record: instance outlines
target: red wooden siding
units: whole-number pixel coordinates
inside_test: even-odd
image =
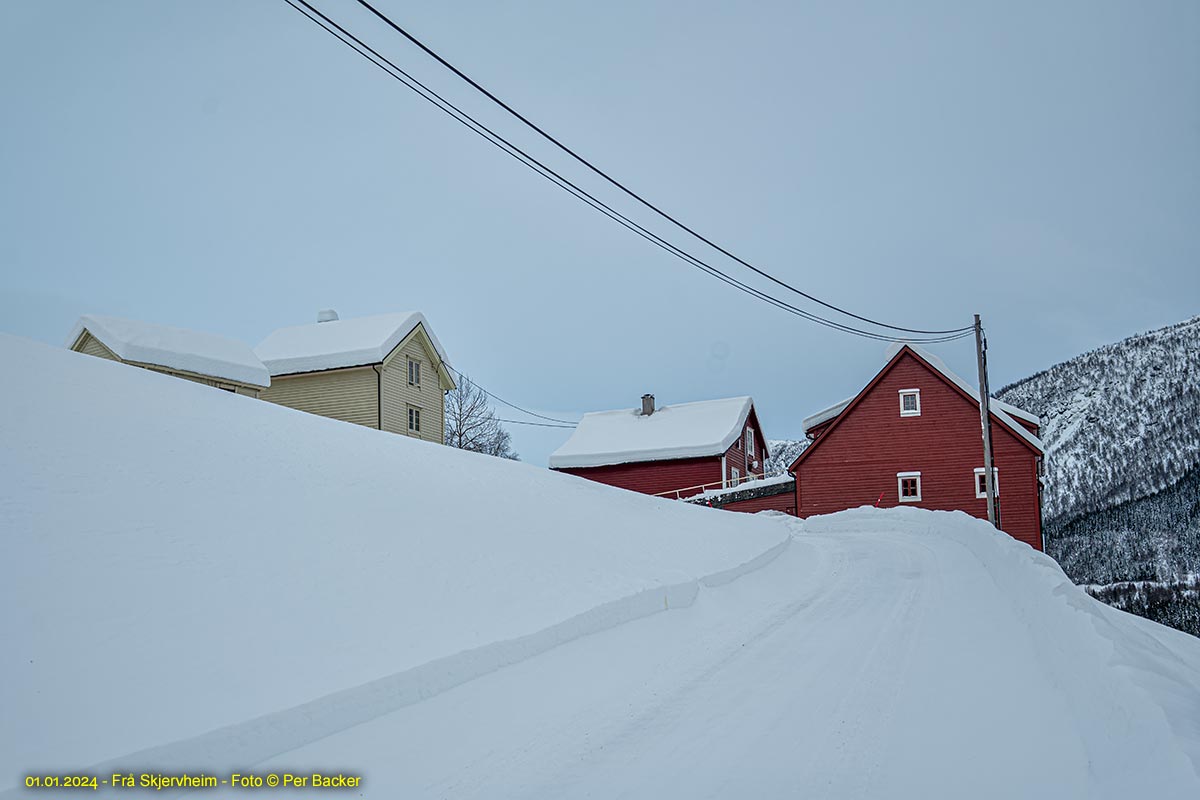
[[[723,476],[727,479],[732,477],[732,468],[737,468],[744,480],[749,473],[762,475],[765,449],[761,430],[758,424],[755,412],[752,408],[750,414],[737,439],[727,450],[725,454],[727,475]],[[754,429],[754,440],[755,455],[747,460],[745,450],[745,432],[747,428]],[[757,460],[759,464],[758,468],[753,467],[753,462]]]
[[[601,483],[647,494],[655,494],[722,480],[721,471],[721,459],[718,455],[700,458],[651,461],[583,468],[563,468],[558,471],[586,478]]]
[[[978,407],[907,350],[894,361],[855,404],[851,405],[835,425],[830,424],[796,463],[796,510],[801,517],[834,512],[863,505],[912,505],[928,509],[961,510],[986,520],[986,499],[976,499],[974,468],[982,468],[982,448]],[[994,459],[999,474],[1001,527],[1014,537],[1041,550],[1041,537],[1037,470],[1038,454],[1001,423],[992,422]],[[920,471],[922,500],[912,503],[899,503],[896,472]],[[920,417],[899,416],[899,389],[920,388]]]

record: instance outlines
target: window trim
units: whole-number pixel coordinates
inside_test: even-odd
[[[976,499],[986,499],[986,487],[981,490],[980,485],[980,478],[985,476],[985,467],[979,467],[974,469],[974,477],[975,495]],[[993,484],[996,497],[1000,497],[999,467],[993,466]]]
[[[408,432],[419,436],[421,433],[421,422],[420,418],[421,408],[413,405],[407,405],[408,415]]]
[[[421,360],[409,356],[407,358],[408,370],[407,374],[409,386],[413,386],[419,389],[421,385]]]
[[[897,483],[898,502],[904,503],[921,502],[923,493],[922,489],[921,472],[917,471],[906,471],[896,473]],[[906,479],[916,479],[916,497],[905,497],[903,490],[903,481]]]
[[[738,486],[741,481],[741,474],[740,470],[736,467],[730,466],[730,480],[733,486]]]
[[[910,388],[908,389],[902,389],[898,390],[899,400],[900,417],[916,417],[921,416],[920,388]],[[915,397],[916,403],[916,410],[906,410],[904,407],[904,400],[906,396],[911,396]]]
[[[755,443],[754,428],[747,426],[744,437],[744,448],[749,460],[754,460],[755,448]]]

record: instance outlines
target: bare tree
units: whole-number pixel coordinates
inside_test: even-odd
[[[518,461],[518,454],[511,450],[511,435],[503,428],[489,405],[487,395],[465,375],[460,375],[457,387],[445,395],[445,445]]]

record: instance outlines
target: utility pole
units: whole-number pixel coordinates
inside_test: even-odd
[[[986,344],[979,314],[974,314],[974,326],[978,366],[980,405],[984,462],[984,471],[987,503],[988,521],[995,527],[999,527],[995,493],[990,411],[990,393],[987,368]]]

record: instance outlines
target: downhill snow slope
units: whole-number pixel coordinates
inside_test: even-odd
[[[0,335],[0,365],[39,390],[0,392],[0,563],[5,567],[0,599],[0,794],[34,770],[75,771],[117,760],[136,769],[153,764],[195,770],[247,765],[586,633],[693,600],[702,582],[719,583],[774,556],[789,539],[779,524],[636,495],[539,469],[349,425],[112,362]]]
[[[797,531],[791,547],[763,569],[700,596],[690,608],[650,617],[591,636],[269,761],[264,773],[320,764],[363,773],[371,797],[605,797],[1054,798],[1200,797],[1200,640],[1108,608],[1073,586],[1051,560],[961,513],[865,508],[803,522],[779,520]]]

